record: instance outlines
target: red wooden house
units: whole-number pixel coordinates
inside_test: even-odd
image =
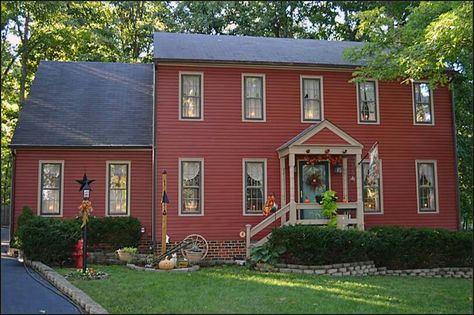
[[[413,82],[409,85],[371,80],[358,84],[350,82],[353,70],[360,65],[342,60],[343,50],[361,43],[348,42],[164,33],[155,33],[154,65],[79,62],[75,63],[41,62],[28,100],[23,108],[11,146],[14,153],[14,215],[18,216],[23,206],[28,205],[40,215],[69,218],[75,216],[81,199],[75,179],[80,179],[85,171],[94,181],[91,198],[95,215],[131,215],[139,218],[145,230],[143,240],[152,244],[159,243],[161,232],[161,171],[168,172],[168,234],[172,243],[192,233],[202,234],[210,242],[210,256],[228,259],[245,256],[250,240],[263,242],[271,228],[283,224],[325,224],[317,198],[328,189],[336,191],[339,197],[338,208],[349,215],[348,223],[360,229],[380,225],[423,226],[457,229],[459,225],[452,97],[447,86],[431,90],[426,82]],[[380,161],[380,179],[368,182],[366,153],[377,141]],[[263,217],[262,211],[267,195],[274,193],[280,209],[270,217]]]

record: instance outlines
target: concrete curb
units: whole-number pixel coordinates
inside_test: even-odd
[[[60,291],[67,296],[84,310],[88,314],[110,314],[104,308],[93,300],[86,294],[81,290],[74,286],[62,276],[48,266],[42,263],[37,261],[33,261],[25,260],[25,263],[33,269],[37,271],[41,274],[52,284]]]

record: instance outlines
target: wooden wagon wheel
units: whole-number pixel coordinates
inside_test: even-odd
[[[203,259],[207,256],[209,246],[205,238],[202,236],[198,234],[191,234],[186,237],[183,241],[183,242],[187,241],[191,243],[185,248],[181,249],[181,254],[185,257],[186,257],[185,250],[186,249],[190,248],[195,245],[203,251],[203,254],[201,259]]]

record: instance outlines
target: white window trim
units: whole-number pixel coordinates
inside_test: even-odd
[[[204,184],[205,180],[204,175],[204,158],[178,158],[178,212],[178,216],[191,217],[196,216],[194,217],[199,217],[204,216],[204,209],[205,211],[204,202]],[[182,175],[181,162],[201,162],[201,187],[200,192],[201,212],[198,214],[192,214],[182,213]]]
[[[242,210],[243,216],[262,216],[263,211],[258,213],[247,213],[246,210],[246,183],[245,178],[246,180],[246,170],[245,166],[246,162],[263,162],[264,172],[264,188],[263,205],[265,205],[266,201],[268,188],[267,175],[267,159],[247,158],[243,158],[242,161],[242,193],[243,191],[242,200],[243,201]]]
[[[300,97],[300,115],[301,121],[302,123],[306,123],[313,124],[318,123],[324,120],[324,91],[323,76],[307,75],[300,75],[300,93],[299,91]],[[319,120],[304,120],[304,114],[303,93],[303,79],[319,79],[320,81],[320,93],[321,115],[321,119]]]
[[[384,201],[383,194],[383,168],[382,161],[383,160],[379,159],[379,164],[380,168],[379,173],[380,175],[379,180],[379,184],[380,204],[380,211],[378,212],[365,212],[365,210],[363,207],[363,211],[364,215],[380,215],[384,214],[384,204],[383,199]],[[361,183],[362,194],[361,195],[363,199],[363,192],[364,187],[363,183]],[[367,159],[366,159],[361,162],[362,163],[368,163],[371,161]],[[362,174],[362,180],[363,178],[363,172]],[[363,204],[363,200],[362,199],[362,202]]]
[[[299,168],[300,162],[306,161],[303,159],[297,159],[295,162],[296,171],[297,175],[297,190],[296,199],[299,204],[301,188],[300,181],[302,175],[300,172],[300,166]],[[328,182],[329,190],[333,189],[332,188],[331,164],[329,160],[327,159],[321,159],[323,160],[318,160],[317,163],[322,162],[327,163],[328,167]]]
[[[131,215],[130,201],[131,199],[131,161],[106,161],[106,169],[105,192],[105,216],[118,217],[126,217]],[[109,165],[112,164],[126,164],[128,165],[127,184],[127,213],[125,214],[110,214],[108,209],[109,205],[109,169]]]
[[[430,86],[430,92],[431,112],[431,123],[426,123],[416,122],[416,117],[415,88],[414,90],[415,83],[424,83],[428,84],[428,81],[413,81],[412,80],[411,85],[412,105],[413,125],[420,126],[433,126],[435,125],[434,104],[434,95],[433,97],[434,92],[432,88]]]
[[[380,125],[380,115],[379,94],[379,87],[378,80],[371,79],[367,79],[367,81],[371,81],[375,82],[375,86],[376,110],[376,122],[372,122],[362,121],[361,118],[360,98],[359,91],[359,85],[360,83],[358,82],[355,84],[356,88],[357,109],[358,124],[371,125]]]
[[[266,122],[266,76],[265,74],[257,73],[242,73],[241,76],[241,103],[242,121],[245,122],[252,122],[259,123]],[[262,114],[262,119],[254,119],[246,119],[245,114],[245,77],[261,77],[262,79],[262,86],[263,94],[262,99],[263,103]]]
[[[438,180],[437,161],[435,160],[415,160],[416,186],[416,193],[417,199],[416,198],[417,209],[417,213],[420,214],[439,214],[439,205]],[[434,170],[435,192],[435,201],[436,211],[420,211],[419,200],[419,187],[418,168],[418,164],[422,164],[423,163],[430,163],[434,165]]]
[[[64,190],[64,160],[39,160],[38,175],[38,188],[37,193],[38,191],[37,210],[37,214],[38,216],[47,217],[63,217]],[[48,163],[55,164],[61,164],[61,186],[60,199],[60,210],[59,214],[41,214],[42,191],[41,187],[42,175],[41,170],[42,172],[42,164],[50,164]]]
[[[203,121],[204,119],[204,72],[196,72],[184,71],[180,71],[179,74],[179,92],[178,99],[179,97],[178,119],[181,121]],[[200,82],[201,83],[200,90],[201,101],[200,102],[200,118],[185,118],[181,117],[182,113],[182,76],[185,75],[198,75],[201,77]]]

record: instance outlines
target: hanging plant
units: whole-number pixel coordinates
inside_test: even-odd
[[[330,227],[334,227],[334,229],[337,225],[336,214],[337,216],[337,199],[336,192],[331,190],[327,190],[329,191],[324,192],[323,197],[321,202],[323,213],[329,220],[328,222],[328,226]]]

